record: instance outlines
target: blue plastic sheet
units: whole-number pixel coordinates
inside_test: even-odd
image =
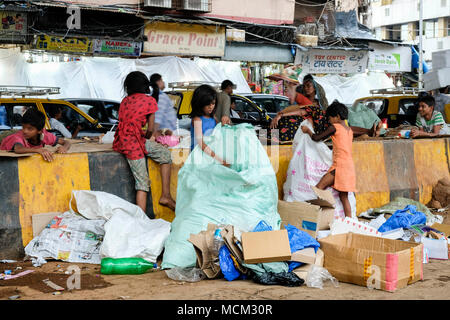
[[[225,279],[229,281],[232,281],[239,278],[242,274],[235,268],[234,263],[231,257],[231,253],[226,245],[224,245],[220,248],[219,253],[219,255],[220,267]]]
[[[417,210],[416,206],[412,205],[407,205],[404,209],[396,211],[384,224],[379,227],[378,232],[385,232],[396,229],[401,228],[408,228],[413,225],[422,224],[426,224],[426,215],[423,213]]]
[[[285,228],[288,232],[289,242],[291,250],[291,253],[311,247],[313,247],[316,253],[320,246],[319,242],[318,242],[312,237],[307,233],[299,229],[292,225],[288,224]],[[293,261],[289,261],[289,272],[302,265],[304,263]]]

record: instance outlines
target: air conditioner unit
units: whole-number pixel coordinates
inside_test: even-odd
[[[210,0],[183,0],[183,9],[186,10],[200,11],[204,12],[208,12],[210,11],[209,4]]]
[[[144,0],[144,6],[149,7],[168,8],[172,8],[172,0]]]

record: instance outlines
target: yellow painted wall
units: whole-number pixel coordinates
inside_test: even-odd
[[[447,146],[446,145],[446,139],[422,139],[414,141],[414,159],[418,184],[419,184],[420,200],[421,203],[428,204],[432,197],[432,188],[440,179],[449,177],[449,170],[448,161],[446,153]]]
[[[19,159],[18,163],[19,183],[20,198],[19,213],[20,221],[22,228],[22,239],[24,246],[32,240],[32,220],[31,216],[38,213],[55,212],[66,212],[68,207],[72,190],[90,190],[90,181],[88,157],[88,153],[77,154],[64,155],[54,154],[54,161],[50,163],[44,160],[41,155],[35,155],[28,157]]]

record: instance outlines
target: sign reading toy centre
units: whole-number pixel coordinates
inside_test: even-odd
[[[297,50],[295,61],[295,65],[301,66],[303,72],[310,73],[364,73],[367,66],[368,60],[368,52],[365,50],[354,51],[356,50],[334,50],[313,49],[306,51]]]
[[[224,56],[225,46],[225,27],[197,25],[181,25],[173,23],[157,22],[146,25],[145,32],[147,36],[147,40],[144,44],[144,48],[143,53],[158,54],[196,55],[203,56]]]

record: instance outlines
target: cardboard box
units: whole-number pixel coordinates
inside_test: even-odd
[[[316,256],[313,264],[307,264],[300,266],[302,267],[297,268],[293,271],[296,275],[305,280],[309,271],[310,270],[312,265],[316,265],[322,267],[323,267],[324,259],[324,252],[319,248],[316,254]]]
[[[442,50],[438,51],[432,53],[432,70],[436,70],[444,68],[450,68],[450,49],[446,50]]]
[[[370,236],[375,236],[380,237],[383,235],[376,229],[365,224],[361,222],[357,219],[354,219],[347,217],[343,218],[339,218],[334,220],[331,226],[331,235],[343,234],[349,232],[367,235]]]
[[[316,254],[314,248],[304,248],[306,249],[295,251],[297,252],[292,253],[291,260],[292,261],[300,262],[308,264],[314,264],[314,263],[316,259]]]
[[[289,261],[291,258],[291,252],[287,230],[277,230],[275,231],[249,232],[242,233],[242,240],[244,263],[249,264],[271,262]]]
[[[340,281],[365,286],[369,284],[373,287],[383,290],[391,292],[423,279],[423,244],[381,238],[351,233],[336,235],[318,240],[325,255],[324,263],[324,267],[335,277]]]
[[[441,239],[439,240],[430,238],[422,237],[421,241],[426,249],[428,250],[428,257],[431,259],[448,260],[448,243],[447,239]]]
[[[288,202],[279,200],[278,205],[278,209],[282,222],[282,226],[290,224],[306,232],[316,239],[318,230],[326,230],[330,229],[330,224],[333,223],[335,210],[333,207],[322,207],[305,202]]]
[[[435,229],[442,232],[446,235],[447,238],[450,237],[450,225],[444,224],[435,223],[431,226],[434,230]]]
[[[59,215],[62,213],[54,212],[49,212],[51,213],[46,213],[36,214],[32,215],[32,223],[33,237],[35,237],[39,235],[46,227],[51,221],[54,217]]]

